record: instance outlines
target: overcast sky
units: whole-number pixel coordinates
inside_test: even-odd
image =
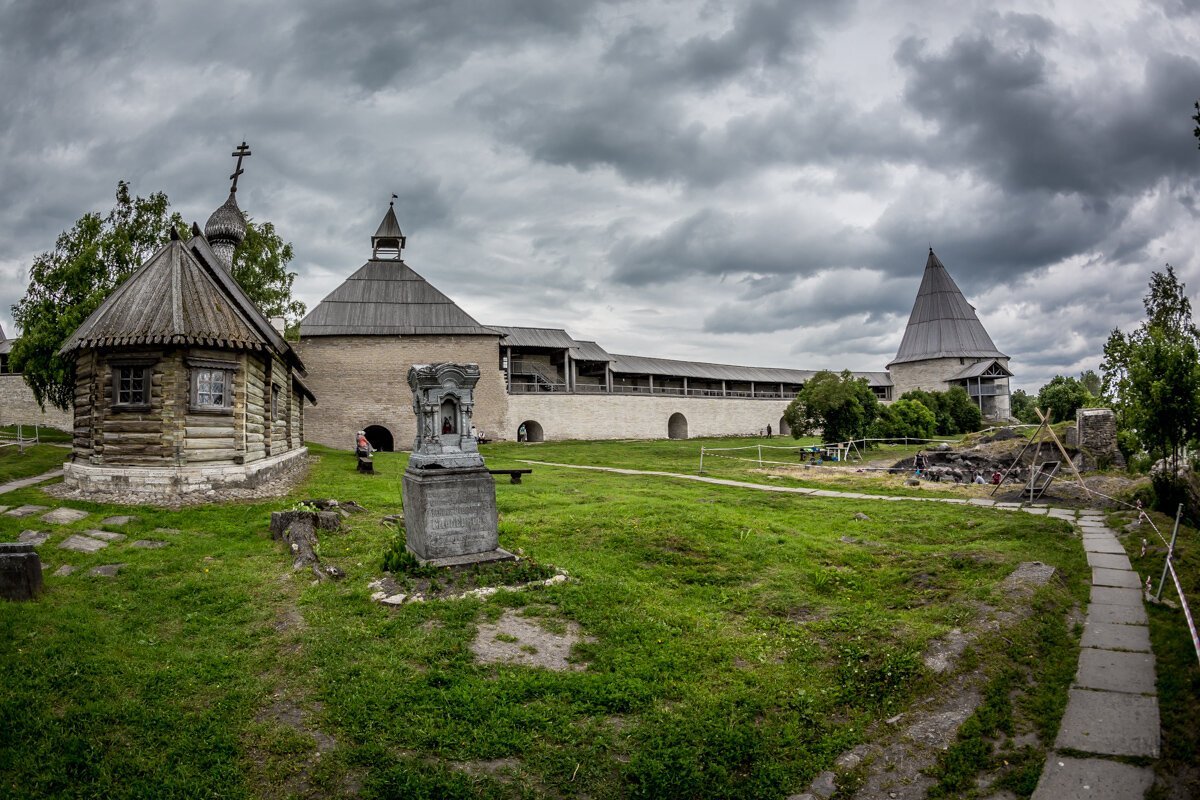
[[[762,366],[880,370],[896,354],[931,243],[1016,373],[1015,386],[1034,390],[1050,377],[1096,367],[1109,330],[1136,324],[1150,271],[1173,263],[1200,308],[1200,155],[1190,119],[1200,88],[1200,0],[1044,2],[721,0],[425,0],[194,2],[0,0],[0,322],[8,333],[30,261],[85,212],[110,209],[117,180],[128,179],[138,195],[163,190],[188,220],[203,221],[227,196],[232,147],[245,138],[253,151],[239,185],[240,206],[257,220],[271,220],[295,248],[296,293],[311,308],[368,258],[369,240],[395,191],[407,262],[484,324],[562,327],[613,352]]]

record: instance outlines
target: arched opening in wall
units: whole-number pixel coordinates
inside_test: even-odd
[[[668,438],[673,439],[688,439],[688,424],[686,418],[683,414],[677,412],[672,414],[668,421]]]
[[[544,442],[544,433],[542,427],[538,422],[531,420],[526,420],[519,425],[517,435],[518,441],[535,442]]]
[[[394,451],[394,441],[393,436],[387,428],[377,425],[370,425],[365,428],[364,431],[368,441],[372,448],[377,451],[390,452]]]
[[[779,421],[778,427],[778,431],[779,435],[791,435],[791,430],[785,418],[781,417]]]

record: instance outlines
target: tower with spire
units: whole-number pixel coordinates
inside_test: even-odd
[[[955,386],[962,386],[987,419],[1003,419],[1009,417],[1009,357],[998,350],[977,316],[975,308],[964,297],[943,263],[930,248],[922,280],[897,355],[887,366],[894,386],[893,396],[899,398],[909,390],[944,391]]]

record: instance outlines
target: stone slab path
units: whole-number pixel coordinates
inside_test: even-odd
[[[1087,511],[1079,523],[1084,532],[1083,545],[1093,572],[1091,597],[1082,639],[1078,669],[1055,745],[1056,751],[1070,751],[1072,756],[1050,752],[1033,800],[1073,800],[1077,798],[1142,798],[1154,781],[1153,769],[1090,756],[1158,758],[1160,751],[1160,721],[1156,690],[1156,676],[1139,575],[1133,571],[1123,546],[1097,513]]]
[[[1019,509],[1072,522],[1082,534],[1082,542],[1093,572],[1092,585],[1077,673],[1069,694],[1068,703],[1053,750],[1049,754],[1032,800],[1124,800],[1143,797],[1154,782],[1154,769],[1115,761],[1111,757],[1159,758],[1160,752],[1160,722],[1156,691],[1156,675],[1139,575],[1134,572],[1123,546],[1097,510],[1077,511],[1028,505]],[[898,501],[964,503],[968,501],[947,498],[886,496],[766,485],[696,475],[523,460],[527,464],[691,480],[710,484],[820,497]],[[1015,505],[974,497],[969,504],[1015,511]]]
[[[51,480],[63,476],[62,468],[50,471],[37,476],[16,480],[0,485],[0,494],[4,494]]]

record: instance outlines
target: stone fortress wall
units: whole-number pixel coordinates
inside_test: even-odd
[[[527,394],[509,396],[505,427],[500,436],[477,422],[477,426],[495,438],[515,440],[518,427],[524,422],[537,422],[544,440],[579,439],[642,439],[691,438],[709,436],[752,435],[770,425],[775,434],[781,433],[781,417],[791,400],[777,400],[593,394]],[[687,431],[679,427],[678,417],[673,429],[671,421],[675,414],[683,415]]]
[[[483,336],[323,336],[306,338],[293,346],[307,368],[305,383],[313,389],[318,403],[304,407],[306,440],[343,450],[353,448],[355,432],[376,424],[391,432],[396,450],[411,450],[417,424],[412,410],[412,394],[406,379],[411,365],[449,362],[478,364],[482,373],[475,390],[474,424],[482,431],[499,433],[504,427],[507,402],[504,380],[498,364],[498,338]],[[515,426],[507,438],[516,439]]]
[[[65,431],[71,431],[73,427],[73,418],[71,413],[62,411],[50,405],[43,411],[35,401],[32,391],[25,382],[21,374],[0,374],[0,426],[21,425],[38,425]]]

